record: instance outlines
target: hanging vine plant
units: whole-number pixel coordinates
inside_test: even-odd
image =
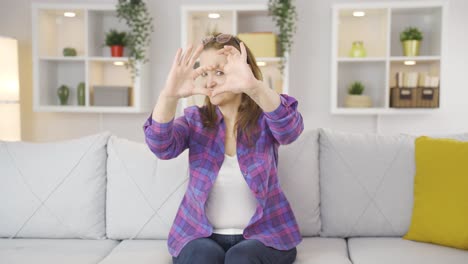
[[[293,38],[296,31],[297,14],[295,6],[292,0],[269,0],[268,5],[269,14],[272,18],[278,28],[279,32],[278,39],[282,58],[280,68],[281,72],[283,72],[286,61],[285,55],[290,53],[293,42]]]
[[[119,0],[116,6],[117,16],[120,22],[123,19],[130,30],[128,33],[128,47],[130,51],[130,57],[127,65],[130,69],[132,74],[132,79],[139,75],[139,69],[138,65],[141,65],[149,61],[147,51],[151,42],[151,34],[154,30],[153,23],[153,19],[149,13],[146,5],[143,0]]]

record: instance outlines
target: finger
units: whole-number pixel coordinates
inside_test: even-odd
[[[197,48],[192,56],[191,61],[190,59],[189,65],[194,65],[196,61],[202,52],[204,47],[203,44],[200,44]]]
[[[190,43],[187,47],[186,51],[184,55],[183,60],[180,64],[187,65],[189,60],[190,60],[191,54],[193,49],[193,45],[191,44]]]
[[[246,48],[243,42],[240,43],[241,52],[241,56],[242,60],[246,62],[247,60],[247,53]]]
[[[194,70],[192,77],[194,80],[204,73],[205,72],[212,69],[210,68],[213,66],[205,66],[201,67],[198,67],[198,68]]]
[[[179,65],[180,60],[181,56],[182,50],[181,48],[178,48],[176,54],[175,58],[174,59],[173,64],[172,66],[174,67],[178,65]]]
[[[232,46],[231,46],[228,45],[224,46],[226,50],[229,54],[235,55],[238,54],[240,55],[240,53],[236,48]]]
[[[208,89],[199,87],[195,87],[192,91],[192,94],[199,94],[209,96],[211,96],[212,92]]]

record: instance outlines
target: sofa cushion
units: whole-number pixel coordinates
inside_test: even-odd
[[[324,263],[331,264],[352,264],[348,256],[347,245],[345,239],[336,238],[310,237],[308,238],[304,238],[302,242],[297,246],[297,255],[296,260],[293,264],[320,264]]]
[[[413,135],[385,135],[370,133],[353,133],[336,131],[329,129],[320,129],[319,141],[320,145],[320,191],[322,236],[335,237],[370,236],[394,236],[401,237],[407,232],[411,221],[413,202],[413,193],[415,169],[414,152],[414,142],[417,136]],[[464,134],[434,135],[432,137],[444,137],[468,141],[468,134]]]
[[[128,263],[141,264],[151,264],[155,263],[162,264],[172,264],[172,258],[167,249],[167,240],[124,240],[99,264],[124,264]],[[348,257],[346,242],[344,239],[334,238],[327,238],[311,237],[309,238],[304,238],[302,242],[297,246],[297,256],[294,264],[319,264],[323,263],[332,264],[351,264]]]
[[[351,133],[334,131],[327,129],[320,129],[320,190],[321,196],[322,236],[336,236],[340,237],[361,236],[401,236],[406,233],[411,219],[413,198],[414,160],[414,145],[412,136],[404,135],[382,135],[367,133]]]
[[[120,242],[109,239],[101,240],[67,239],[19,239],[0,239],[0,263],[17,264],[44,263],[53,264],[57,263],[78,264],[93,264],[97,263],[110,253]]]
[[[108,147],[107,180],[107,201],[106,206],[107,236],[112,239],[166,239],[175,217],[176,213],[187,187],[188,181],[188,151],[184,152],[175,159],[167,160],[159,160],[149,149],[145,144],[131,141],[113,136],[109,140]]]
[[[110,133],[102,133],[71,140],[41,143],[19,142],[0,142],[0,200],[5,201],[0,203],[0,237],[47,238],[73,238],[94,239],[105,238],[105,215],[106,151],[106,146]]]
[[[135,264],[172,264],[172,257],[169,253],[167,249],[167,240],[123,240],[118,246],[113,249],[111,253],[102,260],[99,264],[126,264],[130,263]]]
[[[320,217],[319,173],[318,154],[319,150],[318,141],[318,130],[304,130],[298,139],[289,145],[283,145],[279,147],[278,175],[280,184],[287,198],[290,203],[299,226],[300,230],[302,236],[318,236],[321,228]]]
[[[350,238],[348,241],[349,252],[352,263],[357,264],[392,264],[396,263],[401,264],[412,264],[416,263],[433,264],[447,263],[448,264],[464,264],[468,263],[468,251],[426,243],[405,240],[401,238]]]

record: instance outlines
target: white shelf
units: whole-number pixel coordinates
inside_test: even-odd
[[[385,62],[386,60],[386,58],[384,57],[372,57],[354,58],[345,57],[341,57],[336,60],[339,62]]]
[[[373,3],[361,3],[337,4],[333,5],[332,30],[331,79],[331,113],[343,115],[418,114],[435,113],[440,108],[396,108],[390,107],[390,88],[395,85],[395,72],[422,72],[440,77],[439,87],[443,94],[443,79],[441,75],[443,64],[443,40],[446,12],[446,2],[433,2],[423,3],[375,2]],[[400,32],[409,26],[417,27],[423,31],[423,39],[420,51],[420,56],[408,57],[403,55],[402,45],[400,41]],[[348,108],[344,106],[348,87],[354,81],[361,81],[365,86],[364,94],[371,97],[373,104],[371,108]],[[366,57],[358,58],[348,57],[353,41],[363,41],[367,53]],[[353,11],[365,11],[365,17],[353,17]],[[415,61],[416,65],[405,65],[404,61]]]
[[[111,28],[120,31],[129,31],[128,27],[116,17],[115,4],[90,4],[32,3],[33,44],[33,110],[40,112],[81,112],[122,113],[141,113],[151,111],[148,82],[149,63],[145,64],[139,68],[140,75],[132,80],[130,70],[124,66],[113,65],[117,61],[128,62],[127,49],[124,49],[124,57],[110,57],[110,47],[105,46],[105,35]],[[93,105],[93,94],[95,86],[108,86],[129,87],[129,103],[110,107]],[[67,105],[60,105],[57,94],[57,89],[62,85],[67,85],[70,89],[70,94]],[[78,105],[77,94],[77,87],[80,82],[85,82],[85,106]],[[77,56],[63,56],[62,52],[65,47],[76,48]],[[76,17],[65,17],[63,13],[70,11],[75,12]]]
[[[61,56],[63,57],[55,56],[43,56],[38,59],[45,61],[85,61],[85,57],[81,56]]]
[[[202,5],[183,5],[181,8],[181,47],[186,47],[189,42],[194,43],[198,42],[206,35],[207,31],[211,31],[215,27],[218,32],[236,35],[240,33],[255,32],[271,32],[278,33],[275,24],[272,19],[268,14],[268,7],[266,3],[264,4],[236,4],[232,5],[226,4]],[[288,93],[288,63],[286,63],[283,76],[279,70],[279,66],[282,59],[281,57],[256,57],[256,61],[266,65],[259,65],[262,72],[264,79],[272,88],[281,93]],[[179,111],[181,112],[186,107],[194,104],[203,105],[205,96],[192,96],[181,100]],[[221,17],[215,20],[207,18],[209,13],[219,13]]]

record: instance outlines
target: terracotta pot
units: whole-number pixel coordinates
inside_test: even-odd
[[[119,46],[116,45],[112,46],[111,47],[111,56],[114,57],[122,57],[123,55],[123,51],[124,47],[123,46]]]

